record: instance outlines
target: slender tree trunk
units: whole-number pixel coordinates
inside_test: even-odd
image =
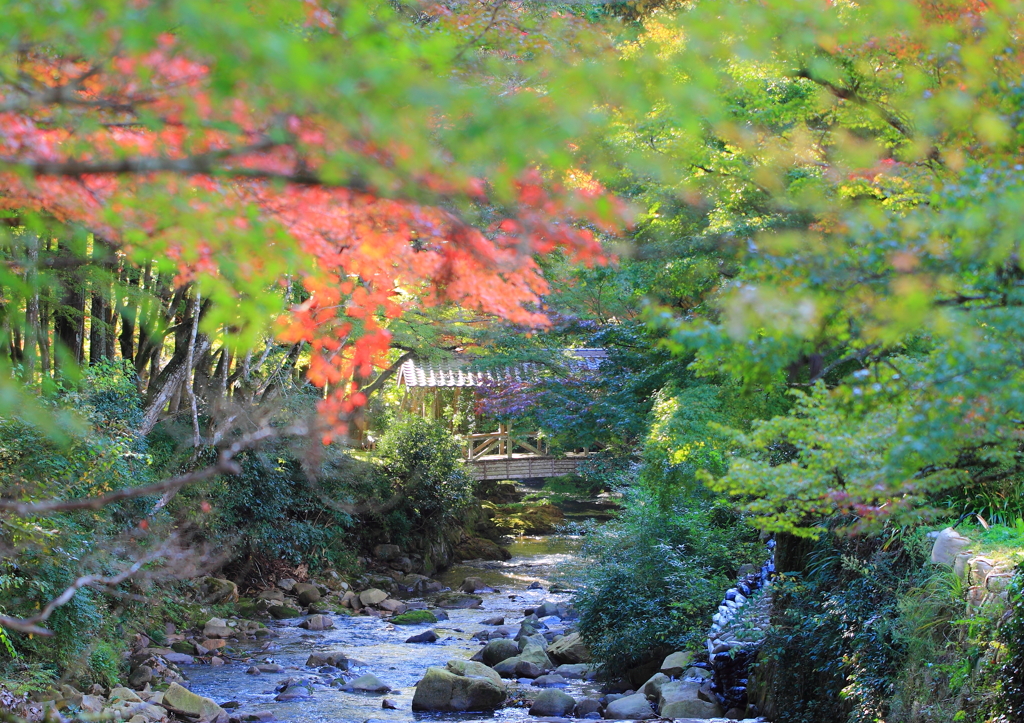
[[[40,300],[38,285],[39,239],[35,234],[26,234],[26,250],[27,264],[25,278],[28,295],[26,302],[25,335],[25,342],[21,356],[24,366],[24,379],[31,384],[35,379],[35,363],[40,343],[41,336],[46,334],[46,328],[41,325]]]
[[[69,260],[69,268],[63,271],[59,275],[63,289],[62,303],[54,309],[54,327],[56,339],[61,345],[69,363],[80,365],[83,360],[86,292],[81,270],[74,265],[73,253],[67,245],[61,244],[59,254]]]

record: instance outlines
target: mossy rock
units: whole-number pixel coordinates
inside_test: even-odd
[[[281,605],[277,605],[267,608],[270,615],[276,619],[298,618],[302,616],[302,612],[290,607]]]
[[[423,610],[414,610],[394,616],[389,621],[394,624],[409,625],[428,623],[433,624],[439,622],[434,614],[429,611]]]

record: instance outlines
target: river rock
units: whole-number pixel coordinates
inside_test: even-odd
[[[175,665],[190,665],[195,663],[195,658],[191,655],[173,652],[168,652],[163,655],[164,660]]]
[[[321,594],[315,585],[308,583],[296,583],[291,592],[297,597],[300,604],[307,605],[317,602],[321,599]]]
[[[502,678],[515,678],[517,666],[521,661],[518,656],[506,659],[492,666],[493,670]]]
[[[594,698],[584,698],[577,702],[574,711],[574,715],[578,718],[584,718],[591,714],[599,714],[601,709],[601,705],[600,701]]]
[[[532,685],[536,687],[563,687],[567,685],[567,680],[560,675],[552,674],[537,676],[532,682]],[[519,665],[524,665],[522,661]],[[517,664],[517,672],[519,666]],[[528,663],[527,663],[527,665],[533,665]]]
[[[537,679],[543,675],[543,671],[540,667],[533,663],[528,661],[519,660],[516,664],[514,671],[515,677],[520,678]]]
[[[163,695],[161,705],[172,713],[183,715],[189,718],[197,718],[201,721],[227,721],[228,713],[210,698],[203,697],[189,691],[177,683],[171,683]]]
[[[480,596],[458,593],[448,593],[438,596],[436,603],[437,607],[444,609],[472,609],[480,607],[483,601]]]
[[[309,688],[303,684],[290,684],[275,697],[275,701],[284,702],[311,697],[312,694]]]
[[[235,635],[235,630],[229,626],[226,620],[218,618],[211,618],[205,625],[203,631],[204,638],[227,638]]]
[[[502,638],[489,641],[483,649],[483,662],[489,666],[493,666],[502,661],[519,655],[520,651],[518,646],[514,641]]]
[[[273,605],[268,607],[267,612],[275,619],[280,620],[300,617],[302,616],[302,612],[286,605]]]
[[[438,638],[435,630],[431,629],[419,634],[412,636],[405,641],[407,643],[431,643],[436,642]]]
[[[625,720],[644,720],[658,717],[645,696],[641,692],[614,700],[608,705],[603,714],[604,719]]]
[[[282,578],[277,581],[277,586],[286,592],[288,592],[292,590],[296,583],[295,579],[287,578]]]
[[[213,604],[234,603],[238,602],[239,597],[237,584],[229,580],[212,577],[206,577],[200,586],[201,602],[205,604]]]
[[[138,703],[143,702],[141,697],[134,691],[128,688],[122,686],[113,688],[110,692],[109,699],[112,702]]]
[[[508,550],[487,539],[478,537],[466,537],[454,549],[455,558],[460,561],[473,559],[492,560],[509,560],[512,556]]]
[[[392,691],[391,687],[384,683],[372,673],[367,673],[341,686],[340,690],[350,691],[380,693],[384,693]]]
[[[496,616],[483,620],[481,624],[492,626],[503,626],[505,623],[505,616]]]
[[[722,717],[721,709],[717,704],[704,701],[687,699],[666,704],[660,708],[660,717],[675,719],[683,718],[696,719],[704,719]]]
[[[91,695],[83,695],[83,696],[80,706],[83,712],[90,713],[98,713],[102,711],[105,702],[103,696]]]
[[[264,590],[257,595],[257,600],[264,600],[282,603],[285,601],[285,595],[283,591],[278,589],[273,589],[269,590]]]
[[[227,642],[223,639],[208,638],[197,644],[207,651],[218,650],[227,647]]]
[[[592,675],[592,671],[589,665],[585,664],[564,664],[557,666],[553,672],[567,679],[589,679]]]
[[[275,663],[263,663],[255,666],[258,673],[278,674],[285,672],[285,668],[279,664]]]
[[[574,632],[564,636],[549,645],[547,651],[551,658],[559,663],[579,664],[591,661],[591,656],[579,633]]]
[[[464,579],[460,587],[460,590],[465,593],[474,593],[479,592],[490,593],[497,592],[495,589],[489,586],[480,578],[471,576]]]
[[[572,713],[576,706],[576,701],[568,694],[556,689],[548,689],[541,692],[534,700],[528,714],[535,716],[541,716],[564,717]]]
[[[417,684],[412,703],[412,710],[437,711],[474,711],[493,710],[499,707],[505,702],[507,695],[504,684],[495,673],[481,664],[468,661],[450,661],[448,669],[429,667],[423,677]],[[484,675],[483,668],[491,675]]]
[[[558,616],[558,606],[556,603],[549,601],[545,601],[535,609],[533,614],[540,618],[551,616]]]
[[[530,644],[517,656],[519,660],[531,662],[537,665],[543,670],[552,670],[554,666],[547,654],[541,646]]]
[[[379,605],[380,608],[396,614],[401,614],[407,611],[408,607],[406,604],[394,599],[389,598],[382,601]]]
[[[349,669],[351,663],[344,652],[336,652],[334,653],[313,653],[307,659],[305,665],[309,667],[321,667],[327,665],[332,666],[344,671]]]
[[[675,681],[664,684],[661,688],[659,707],[662,718],[708,718],[721,716],[721,711],[717,703],[713,701],[713,695],[702,692],[700,683],[689,681]]]
[[[670,677],[678,677],[682,674],[684,670],[688,669],[693,658],[693,654],[689,652],[675,652],[666,657],[661,666],[660,672]]]
[[[312,615],[301,623],[300,623],[299,627],[312,631],[321,631],[333,628],[333,620],[328,616],[319,614],[315,615]]]
[[[370,588],[359,593],[359,601],[364,606],[368,606],[372,605],[376,606],[388,598],[388,594],[380,589],[374,588]]]
[[[504,683],[498,674],[488,666],[482,663],[478,662],[460,659],[449,660],[446,666],[447,670],[457,675],[472,677],[483,677],[488,679],[500,686],[504,687]]]
[[[660,695],[663,684],[670,682],[670,678],[664,674],[659,672],[653,675],[638,691],[642,693],[649,698],[658,699]]]
[[[131,671],[129,678],[129,685],[134,688],[140,689],[153,680],[153,669],[147,665],[141,665]]]

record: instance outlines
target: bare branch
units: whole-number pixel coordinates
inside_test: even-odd
[[[15,618],[0,614],[0,626],[6,629],[28,634],[35,634],[43,636],[52,636],[53,632],[40,626],[60,607],[70,602],[77,592],[84,587],[114,586],[134,576],[146,565],[164,557],[169,553],[177,540],[176,536],[171,536],[160,547],[138,559],[126,569],[114,576],[86,575],[79,577],[59,595],[48,602],[39,613],[29,618]]]
[[[178,490],[185,486],[223,474],[238,474],[242,468],[233,460],[237,454],[262,442],[280,435],[283,430],[265,426],[255,431],[245,435],[219,453],[217,462],[200,470],[168,478],[152,484],[133,488],[125,488],[96,497],[65,500],[55,499],[38,502],[28,502],[0,499],[0,511],[7,511],[19,516],[35,516],[75,510],[100,509],[109,504],[124,500],[156,495]],[[305,428],[294,428],[286,431],[292,434],[302,433]]]

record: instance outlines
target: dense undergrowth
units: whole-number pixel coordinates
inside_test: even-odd
[[[15,692],[41,688],[57,680],[113,686],[123,679],[128,643],[137,632],[159,643],[166,621],[188,627],[217,611],[199,603],[200,593],[186,580],[212,572],[227,574],[239,582],[259,584],[279,570],[300,565],[314,573],[330,568],[347,575],[358,571],[358,557],[380,541],[416,548],[418,540],[461,522],[461,512],[472,498],[472,482],[460,462],[459,446],[444,427],[420,419],[396,420],[380,441],[373,457],[360,459],[338,447],[324,447],[310,468],[310,456],[302,445],[277,442],[238,455],[241,473],[190,486],[170,498],[142,497],[91,510],[59,513],[44,517],[5,517],[0,532],[0,614],[28,618],[83,574],[114,576],[142,557],[154,556],[136,576],[109,589],[101,586],[84,586],[45,622],[52,636],[0,633],[0,676]],[[73,389],[59,390],[48,401],[65,422],[62,441],[21,419],[0,419],[0,465],[3,494],[24,499],[77,498],[143,485],[212,462],[212,452],[193,458],[191,448],[179,442],[190,434],[172,419],[145,438],[136,433],[141,406],[132,371],[117,365],[96,365]],[[284,419],[312,411],[317,398],[300,390],[286,400],[279,413]]]

